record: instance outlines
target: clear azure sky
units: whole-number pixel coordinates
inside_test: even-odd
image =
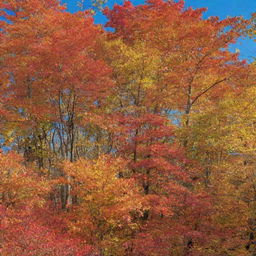
[[[219,16],[222,20],[228,16],[242,16],[245,18],[249,18],[253,12],[256,12],[256,0],[185,0],[186,7],[199,8],[204,7],[208,8],[203,17],[206,18],[210,16]],[[236,44],[231,46],[230,49],[234,51],[239,48],[241,56],[241,59],[247,59],[251,62],[255,56],[256,58],[256,44],[253,40],[247,39],[240,39]],[[79,9],[77,5],[78,0],[62,0],[62,2],[67,4],[68,11],[73,12],[77,11]],[[99,24],[99,23],[103,24],[106,22],[106,18],[102,14],[98,13],[95,17],[95,22]],[[120,4],[124,1],[122,0],[108,0],[107,6],[112,7],[115,3]],[[144,0],[132,0],[132,4],[136,5],[144,3]],[[85,7],[91,7],[86,5],[90,1],[86,0],[85,1]]]

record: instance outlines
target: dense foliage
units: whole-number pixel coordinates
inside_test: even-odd
[[[94,24],[92,13],[87,10],[71,14],[56,0],[6,0],[0,2],[1,17],[0,26],[0,129],[2,150],[0,154],[0,256],[226,256],[256,255],[256,201],[255,146],[256,124],[255,120],[256,94],[254,81],[255,65],[239,60],[239,53],[231,53],[228,47],[247,31],[254,36],[253,22],[237,17],[220,20],[216,17],[202,19],[203,9],[185,9],[183,1],[148,0],[144,5],[134,6],[128,1],[104,11],[111,31]]]

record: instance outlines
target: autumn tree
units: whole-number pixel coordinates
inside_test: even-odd
[[[92,17],[86,11],[75,14],[66,13],[57,3],[49,1],[43,2],[39,1],[25,2],[20,5],[14,0],[2,7],[8,10],[14,11],[16,15],[9,15],[8,11],[5,17],[13,23],[4,23],[3,28],[6,35],[1,43],[2,58],[4,63],[1,70],[2,82],[2,94],[3,118],[4,124],[3,133],[12,137],[11,145],[24,154],[25,158],[29,161],[37,161],[39,168],[50,168],[55,176],[56,172],[52,166],[57,159],[69,159],[71,162],[83,155],[85,150],[79,148],[79,140],[86,135],[91,134],[90,127],[81,124],[82,116],[87,112],[97,111],[104,105],[103,101],[112,83],[108,75],[110,70],[101,58],[98,49],[104,33],[101,28],[94,25]],[[64,187],[62,193],[62,205],[63,209],[72,201],[69,187]],[[16,10],[17,6],[21,7]]]
[[[7,0],[0,3],[2,19],[0,23],[0,117],[1,144],[18,153],[0,154],[0,175],[1,255],[64,255],[68,256],[101,255],[107,256],[200,255],[249,255],[255,252],[255,165],[254,146],[255,122],[254,113],[255,103],[254,80],[255,66],[239,60],[239,54],[230,52],[228,47],[240,37],[249,22],[238,17],[221,20],[216,17],[202,19],[203,9],[184,8],[184,1],[149,0],[144,4],[136,6],[128,1],[103,11],[109,20],[106,26],[113,29],[107,32],[99,25],[95,25],[91,10],[70,14],[58,0]]]
[[[0,216],[1,220],[0,224],[1,228],[0,234],[1,246],[1,255],[10,255],[14,256],[23,255],[50,255],[54,256],[61,255],[70,255],[71,252],[73,256],[85,255],[91,251],[90,247],[80,240],[70,237],[65,231],[65,223],[58,217],[49,211],[47,200],[51,186],[49,181],[35,172],[31,169],[24,166],[24,158],[12,152],[8,154],[1,153],[0,158],[1,168],[0,199]],[[60,229],[62,226],[63,230]]]
[[[149,1],[144,5],[134,6],[128,1],[121,6],[115,5],[112,11],[106,8],[105,12],[110,21],[106,25],[116,29],[109,36],[109,41],[106,45],[106,59],[113,68],[114,77],[117,82],[115,101],[113,107],[115,111],[123,114],[125,127],[134,119],[134,126],[127,138],[136,138],[142,130],[134,128],[140,123],[148,127],[144,118],[149,112],[155,115],[152,119],[157,119],[157,115],[163,115],[175,121],[178,126],[169,143],[178,142],[185,147],[185,155],[189,159],[198,163],[197,170],[186,169],[185,174],[195,182],[190,187],[190,192],[207,194],[213,199],[215,195],[205,188],[201,189],[201,184],[207,185],[210,179],[215,179],[216,185],[220,180],[216,176],[210,177],[213,168],[221,169],[220,165],[215,165],[218,158],[222,153],[227,158],[231,151],[229,145],[223,145],[222,137],[225,133],[230,131],[227,127],[228,118],[224,117],[223,121],[225,126],[220,128],[220,133],[208,132],[213,128],[207,125],[207,118],[221,118],[214,113],[221,110],[222,101],[228,96],[238,97],[248,79],[248,64],[238,59],[238,54],[231,53],[228,49],[229,44],[233,43],[242,33],[248,22],[238,18],[229,18],[221,21],[216,16],[203,21],[202,16],[204,9],[185,9],[182,1],[177,2]],[[217,246],[212,242],[218,237],[222,240],[218,224],[213,218],[208,218],[208,225],[205,224],[203,215],[207,213],[207,206],[204,205],[206,212],[194,216],[200,216],[192,230],[199,234],[198,226],[204,226],[204,234],[207,246],[199,243],[190,237],[185,244],[180,247],[184,249],[184,255],[191,253],[207,254],[211,255]],[[209,143],[214,137],[219,146],[226,146],[222,149]],[[137,158],[136,148],[139,143],[134,139],[133,149]],[[174,159],[174,156],[168,155],[167,159]],[[149,172],[143,165],[142,171]],[[223,204],[230,203],[222,198]],[[205,118],[200,124],[198,118]],[[211,208],[211,215],[217,209]],[[144,150],[150,156],[148,148]],[[213,236],[206,238],[207,233]],[[244,211],[239,207],[240,214]],[[217,205],[216,201],[209,201]],[[167,249],[166,245],[160,248]],[[192,211],[188,216],[193,216]],[[233,246],[227,245],[232,250]],[[189,166],[186,162],[183,166]],[[230,208],[230,214],[234,208]],[[229,229],[225,229],[226,235]],[[107,53],[111,52],[110,58]],[[156,153],[161,154],[159,149]],[[147,141],[146,135],[143,139]],[[147,231],[148,235],[153,233]],[[240,217],[239,213],[235,218]],[[165,177],[165,182],[169,179]],[[144,161],[152,161],[148,159]]]
[[[126,248],[126,244],[139,227],[137,223],[133,220],[133,215],[137,214],[138,216],[142,215],[143,209],[147,207],[146,203],[141,196],[133,178],[129,177],[119,178],[120,173],[124,174],[128,172],[125,159],[119,158],[115,158],[105,155],[96,160],[92,160],[80,159],[74,163],[65,162],[63,167],[65,172],[73,177],[72,187],[74,192],[78,197],[78,203],[71,208],[68,214],[70,222],[70,228],[71,232],[78,235],[87,241],[99,251],[101,255],[125,255]]]

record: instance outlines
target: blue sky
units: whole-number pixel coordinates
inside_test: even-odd
[[[219,16],[222,20],[228,16],[242,16],[245,18],[249,18],[252,12],[256,12],[256,0],[185,0],[186,7],[190,6],[194,8],[206,7],[209,9],[204,13],[204,18],[211,16]],[[241,59],[247,59],[251,61],[256,54],[256,44],[253,40],[247,39],[240,39],[236,44],[231,46],[230,49],[235,52],[235,49],[240,49]],[[63,0],[67,5],[68,11],[73,12],[78,10],[77,4],[78,0]],[[104,24],[106,22],[106,18],[102,14],[97,14],[95,18],[96,23],[100,23]],[[124,1],[120,0],[108,0],[108,6],[112,7],[114,3],[120,4]],[[135,0],[131,2],[135,5],[140,4],[144,2],[143,0]],[[87,3],[90,1],[86,0],[83,2]]]

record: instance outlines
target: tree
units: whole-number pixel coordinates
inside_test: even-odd
[[[241,86],[241,79],[246,78],[248,73],[243,73],[246,67],[245,63],[238,60],[238,54],[233,54],[227,50],[230,43],[234,43],[248,23],[240,18],[230,18],[220,21],[216,16],[206,20],[202,20],[202,14],[205,9],[184,9],[184,2],[180,1],[176,3],[172,1],[167,2],[161,1],[148,1],[146,5],[134,6],[127,0],[123,6],[114,6],[113,10],[104,9],[109,21],[106,26],[113,27],[116,31],[109,36],[120,41],[126,46],[113,48],[122,53],[123,49],[128,48],[128,53],[134,51],[133,58],[135,65],[130,68],[130,73],[133,77],[132,84],[138,84],[146,80],[151,93],[147,98],[149,104],[159,112],[164,111],[168,114],[174,110],[179,110],[184,116],[184,126],[189,126],[191,114],[203,108],[208,104],[212,104],[225,93],[229,91],[238,90]],[[117,64],[117,78],[125,77]],[[123,66],[129,66],[129,62]],[[152,67],[150,72],[147,68]]]
[[[50,168],[54,172],[52,164],[56,159],[67,159],[73,161],[82,154],[77,146],[79,137],[87,132],[87,127],[82,126],[81,122],[85,113],[97,111],[101,106],[112,84],[109,76],[110,70],[104,61],[100,59],[99,46],[103,36],[103,32],[98,26],[94,25],[92,17],[85,12],[80,12],[74,15],[63,11],[55,2],[45,2],[36,1],[32,3],[26,2],[20,6],[22,13],[16,9],[18,2],[13,1],[7,8],[16,12],[15,18],[7,16],[14,23],[5,25],[4,30],[6,35],[1,44],[2,56],[4,64],[1,70],[1,74],[3,83],[1,88],[2,92],[1,102],[4,109],[3,113],[5,122],[4,131],[17,139],[11,141],[11,145],[16,146],[18,150],[23,152],[28,161],[37,161],[40,168]],[[62,204],[63,208],[72,203],[72,199],[70,195],[70,187],[64,187],[62,194]],[[26,13],[29,17],[23,18]]]
[[[63,164],[64,172],[73,177],[72,182],[73,193],[77,196],[78,200],[77,204],[73,206],[70,210],[68,218],[70,221],[70,228],[72,233],[77,234],[88,242],[100,252],[100,255],[125,255],[125,244],[139,227],[132,217],[135,213],[139,215],[146,206],[141,197],[137,186],[132,178],[119,178],[118,174],[127,172],[124,159],[120,158],[115,159],[109,156],[101,156],[98,160],[92,160],[80,159],[74,163],[66,162]]]
[[[64,233],[65,227],[64,222],[53,214],[49,212],[49,208],[47,203],[47,199],[51,186],[49,182],[45,178],[35,173],[32,169],[28,168],[23,165],[24,158],[12,152],[6,155],[2,153],[0,155],[1,176],[0,193],[1,199],[0,203],[1,229],[0,235],[1,245],[1,255],[21,256],[19,255],[51,255],[55,256],[60,255],[70,255],[70,253],[75,256],[85,255],[91,251],[91,248],[80,240],[74,238],[70,238],[66,231]],[[64,230],[59,230],[61,226]]]
[[[71,15],[57,0],[7,0],[0,3],[1,14],[4,19],[0,22],[0,120],[1,145],[9,147],[13,152],[0,154],[0,175],[1,255],[21,255],[84,256],[88,255],[121,256],[249,255],[255,253],[255,213],[254,136],[255,132],[254,103],[254,65],[239,60],[239,54],[230,52],[227,47],[242,35],[249,22],[237,17],[220,20],[215,16],[206,20],[202,18],[203,9],[185,9],[183,1],[150,0],[138,7],[127,1],[104,11],[109,20],[107,24],[113,30],[106,32],[100,25],[95,25],[91,11],[80,11]]]
[[[115,5],[112,11],[106,8],[105,12],[110,21],[106,25],[114,28],[114,32],[110,34],[109,41],[106,46],[106,59],[113,68],[113,75],[117,82],[116,95],[113,108],[124,116],[123,126],[130,127],[128,141],[135,139],[131,146],[133,159],[138,157],[137,149],[144,143],[148,146],[147,139],[152,140],[150,126],[144,118],[149,113],[153,114],[152,120],[157,120],[157,115],[163,115],[176,121],[178,126],[169,143],[178,142],[184,146],[184,155],[197,165],[192,167],[187,159],[183,164],[183,168],[187,177],[194,181],[189,185],[191,196],[191,201],[197,202],[199,207],[183,206],[187,211],[177,223],[182,224],[190,219],[187,231],[180,229],[179,239],[187,232],[194,235],[189,235],[175,248],[179,248],[174,254],[186,255],[190,253],[205,254],[217,253],[216,246],[213,241],[221,237],[221,225],[209,215],[214,216],[214,212],[230,202],[222,199],[221,206],[217,206],[217,196],[210,191],[201,187],[202,182],[208,183],[210,178],[220,185],[220,180],[216,176],[210,177],[218,156],[223,151],[219,146],[223,145],[222,136],[228,131],[226,118],[222,123],[220,116],[215,115],[219,110],[225,98],[230,96],[237,97],[243,89],[243,85],[248,81],[248,65],[238,59],[238,54],[233,54],[228,51],[229,44],[234,42],[242,33],[248,22],[238,18],[230,18],[220,21],[217,17],[206,20],[201,19],[203,9],[185,9],[182,1],[178,2],[148,1],[146,5],[134,6],[128,1],[121,6]],[[208,126],[207,118],[216,122],[215,117],[222,124],[220,131],[208,133],[212,128],[217,129],[215,123],[211,123],[214,127]],[[168,245],[159,246],[166,252],[161,252],[159,247],[153,249],[156,254],[169,254],[168,247],[171,243],[165,236]],[[148,247],[154,244],[153,231],[147,230],[146,235],[141,241],[147,241],[146,237],[150,237]],[[139,124],[149,130],[143,141],[137,141],[136,136],[140,137],[143,132]],[[232,207],[228,210],[230,218],[238,218],[245,212],[239,207],[239,214],[232,217]],[[149,168],[142,165],[138,172],[150,173]],[[160,234],[167,234],[153,221],[149,224],[160,229]],[[158,161],[159,170],[163,171],[163,162]],[[230,153],[230,149],[225,148],[225,158]],[[149,155],[150,150],[145,145],[145,152]],[[165,156],[169,160],[175,158],[173,155]],[[161,150],[157,149],[157,156],[161,155]],[[143,159],[145,164],[152,159]],[[152,176],[153,182],[157,180],[156,176]],[[222,182],[223,189],[228,183]],[[228,227],[225,231],[229,238]],[[142,183],[148,192],[148,186]],[[207,145],[214,138],[215,142]],[[167,182],[168,176],[162,179]],[[161,238],[158,232],[155,237]],[[122,154],[129,151],[125,149]]]

